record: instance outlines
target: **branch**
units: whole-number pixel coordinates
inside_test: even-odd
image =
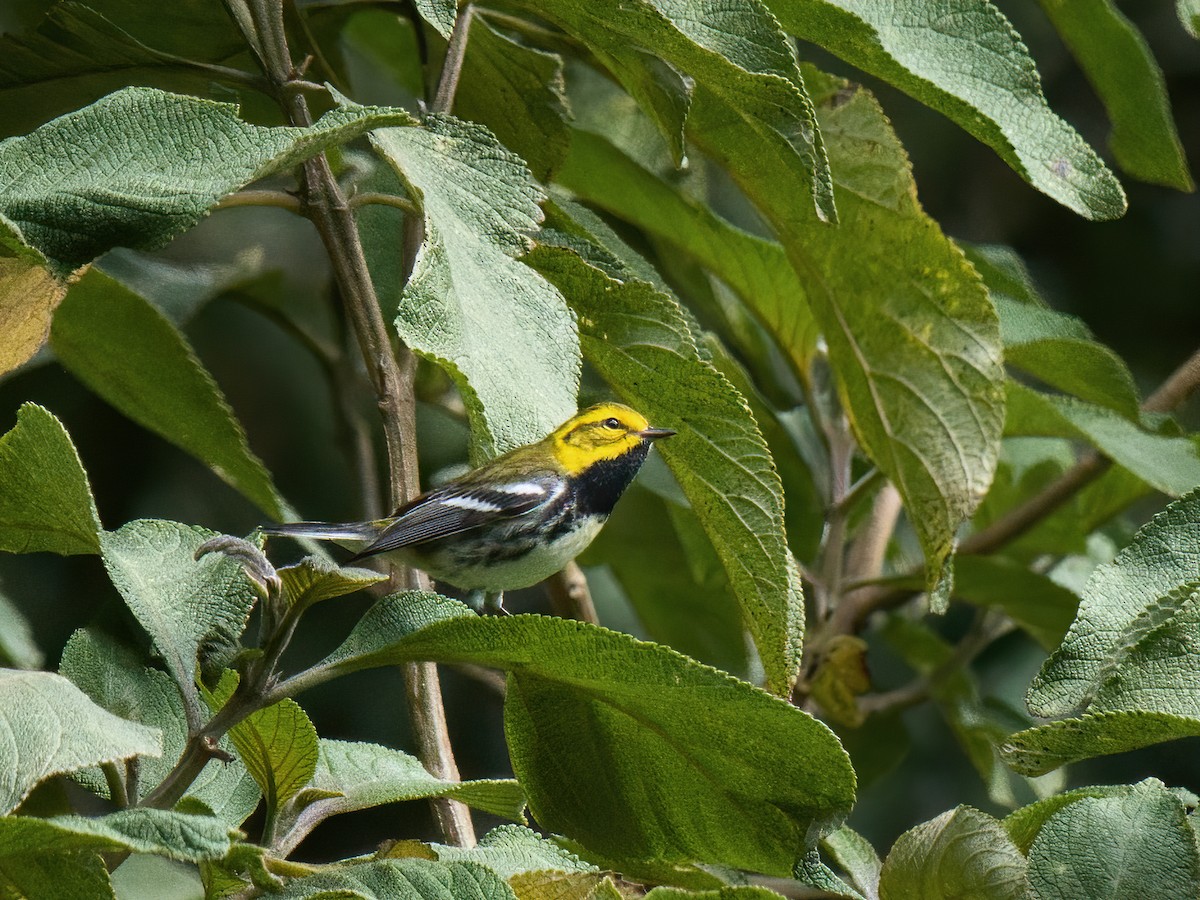
[[[467,3],[459,11],[450,38],[437,89],[432,105],[433,112],[447,113],[451,111],[461,71],[474,10],[473,4]]]
[[[246,206],[259,206],[283,208],[296,213],[301,213],[301,200],[293,194],[283,191],[257,189],[240,191],[223,197],[214,208],[220,210]]]
[[[415,399],[412,386],[417,359],[403,344],[394,351],[368,270],[358,230],[350,205],[323,153],[305,162],[303,169],[302,210],[318,230],[332,264],[334,276],[356,336],[378,402],[389,461],[389,490],[392,509],[402,505],[419,492],[415,434]],[[460,780],[450,743],[436,667],[433,663],[413,663],[403,666],[410,711],[421,760],[430,773],[445,780]],[[312,119],[303,93],[286,89],[289,82],[295,78],[279,3],[270,0],[251,0],[254,22],[263,46],[264,67],[293,126],[311,126]],[[432,801],[443,834],[448,843],[470,846],[476,842],[468,808],[457,801],[441,798]],[[428,580],[410,569],[392,573],[403,588],[428,589]]]
[[[546,580],[545,585],[553,614],[559,617],[573,619],[594,624],[600,624],[598,618],[585,575],[577,563],[571,562],[562,570]]]

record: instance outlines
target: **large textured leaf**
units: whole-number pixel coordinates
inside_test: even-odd
[[[425,219],[425,238],[399,302],[396,327],[407,345],[445,366],[462,392],[471,418],[477,451],[485,457],[543,437],[574,412],[580,364],[575,322],[562,297],[554,287],[516,260],[543,217],[537,203],[544,197],[522,161],[501,147],[484,127],[446,117],[430,117],[423,128],[387,129],[371,134],[376,149],[391,164],[421,206]],[[379,265],[397,267],[402,251],[396,230],[363,235],[378,283],[387,284]]]
[[[194,730],[198,726],[201,710],[195,681],[201,645],[208,643],[231,643],[241,634],[256,596],[255,590],[237,561],[219,554],[207,554],[198,560],[193,557],[199,545],[215,534],[204,529],[161,520],[137,520],[101,536],[102,555],[112,581],[137,619],[147,631],[184,698],[189,726]]]
[[[285,854],[295,847],[313,828],[331,816],[396,802],[434,797],[451,797],[474,807],[505,818],[522,819],[524,795],[518,783],[511,780],[493,780],[462,782],[445,781],[430,775],[416,758],[397,750],[373,744],[321,739],[315,771],[308,783],[281,815],[277,831],[281,837],[276,848]]]
[[[17,816],[0,818],[0,859],[51,852],[66,853],[91,850],[108,851],[120,850],[155,854],[193,862],[224,857],[230,847],[230,828],[214,817],[153,809],[127,809],[97,818],[66,816],[45,819]]]
[[[0,438],[0,549],[11,552],[31,552],[48,551],[66,555],[98,552],[100,524],[87,477],[71,440],[60,422],[49,412],[36,404],[26,403],[18,410],[16,427]]]
[[[896,841],[882,867],[879,889],[880,900],[952,900],[956,898],[977,897],[992,900],[1023,900],[1027,896],[1026,861],[997,820],[971,807],[960,806],[906,832]]]
[[[1040,4],[1103,102],[1112,124],[1109,146],[1119,165],[1128,173],[1141,180],[1189,191],[1193,186],[1184,152],[1173,122],[1163,74],[1143,36],[1111,0],[1040,0]]]
[[[510,674],[504,715],[513,769],[528,795],[530,810],[544,828],[564,834],[607,858],[632,862],[678,864],[699,861],[787,876],[796,860],[843,817],[853,800],[854,776],[843,750],[825,726],[782,700],[667,649],[583,623],[539,616],[484,618],[466,615],[463,605],[430,594],[388,596],[362,619],[343,645],[293,687],[361,668],[421,659],[501,667]]]
[[[262,461],[249,449],[244,432],[215,381],[199,360],[184,336],[151,303],[106,275],[93,269],[72,287],[54,319],[51,342],[58,359],[80,380],[126,415],[197,458],[274,520],[287,519],[286,507]]]
[[[0,812],[7,813],[15,809],[38,782],[53,775],[73,772],[86,767],[141,755],[158,756],[163,749],[158,731],[115,716],[95,704],[66,678],[52,673],[0,669],[0,725],[7,737],[0,745]]]
[[[588,131],[573,130],[570,152],[556,179],[588,202],[609,211],[647,231],[695,259],[732,288],[741,300],[759,315],[791,354],[806,363],[816,345],[817,330],[810,307],[802,301],[803,289],[780,244],[745,232],[716,215],[709,207],[677,190],[613,146],[606,138]]]
[[[1029,689],[1028,702],[1033,713],[1047,717],[1089,715],[1050,723],[1013,735],[1008,752],[1016,765],[1027,771],[1042,771],[1067,760],[1143,746],[1154,741],[1196,734],[1200,725],[1200,539],[1200,489],[1175,502],[1137,532],[1131,544],[1110,564],[1096,569],[1083,594],[1079,614],[1059,649],[1046,662]]]
[[[484,14],[472,17],[469,40],[470,52],[465,55],[460,81],[454,97],[453,111],[457,116],[486,125],[504,146],[514,151],[525,160],[535,178],[545,183],[562,162],[571,140],[566,121],[569,117],[564,84],[562,57],[526,46],[490,26]]]
[[[814,204],[796,203],[810,214],[831,221],[836,218],[829,173],[820,134],[794,55],[776,21],[757,0],[738,4],[692,3],[683,0],[625,3],[615,0],[525,1],[521,4],[563,28],[588,46],[658,122],[678,159],[682,152],[682,128],[688,116],[690,84],[679,80],[681,73],[707,94],[712,109],[718,110],[725,127],[754,141],[773,157],[781,181],[777,188],[796,202],[800,196],[811,197]]]
[[[97,853],[83,852],[67,856],[59,854],[37,854],[8,860],[0,870],[0,889],[30,900],[104,900],[115,897],[109,874],[103,858]]]
[[[805,214],[778,185],[777,173],[759,146],[714,138],[704,130],[705,104],[698,102],[692,116],[695,140],[718,158],[775,226],[827,342],[841,397],[861,446],[899,489],[926,556],[928,585],[940,599],[949,585],[945,569],[956,531],[982,498],[995,468],[1003,415],[1001,354],[996,315],[974,270],[917,204],[907,158],[872,96],[808,68],[804,69],[833,166],[841,226],[826,228]],[[784,346],[802,365],[805,354]]]
[[[597,867],[583,861],[554,841],[527,828],[515,825],[506,825],[494,829],[484,836],[474,848],[466,848],[453,846],[435,845],[435,851],[440,861],[471,861],[484,865],[508,879],[523,872],[554,871],[561,873],[595,874],[600,871]]]
[[[1009,382],[1007,389],[1008,405],[1005,432],[1011,435],[1059,436],[1086,439],[1105,454],[1155,488],[1171,496],[1179,496],[1200,484],[1200,449],[1188,438],[1157,434],[1109,409],[1069,397],[1040,393],[1015,382]]]
[[[318,736],[315,728],[300,705],[292,698],[285,698],[271,705],[253,712],[230,729],[229,736],[241,760],[261,790],[271,821],[275,820],[279,810],[313,779],[318,760]],[[216,711],[228,701],[238,684],[237,674],[227,669],[218,686],[205,698]]]
[[[1048,900],[1068,897],[1188,900],[1200,894],[1200,851],[1185,808],[1177,797],[1156,780],[1150,779],[1105,796],[1081,797],[1051,815],[1041,827],[1029,850],[1029,880],[1033,898]]]
[[[944,114],[991,147],[1030,184],[1076,212],[1094,220],[1119,217],[1127,206],[1122,188],[1096,154],[1070,126],[1049,109],[1042,94],[1039,77],[1024,45],[1002,13],[987,0],[966,0],[948,8],[912,0],[854,0],[766,0],[785,29],[828,50]]]
[[[63,649],[60,671],[97,703],[111,713],[162,731],[162,756],[140,758],[137,771],[138,793],[144,796],[156,787],[180,759],[187,741],[187,725],[179,690],[169,675],[160,670],[147,668],[133,653],[92,631],[78,630]],[[229,762],[213,758],[188,787],[187,796],[197,799],[229,826],[238,827],[254,811],[260,800],[259,789],[241,761],[236,758]],[[105,778],[98,770],[77,773],[76,779],[101,796],[109,796],[109,788]],[[233,748],[226,737],[219,745],[228,752]]]
[[[757,645],[771,691],[786,695],[797,676],[804,619],[802,589],[784,538],[782,490],[765,443],[744,400],[729,382],[699,355],[687,323],[675,299],[622,271],[623,281],[588,263],[570,248],[542,246],[527,259],[567,295],[580,319],[585,356],[620,396],[660,426],[674,428],[679,434],[662,451],[725,567],[742,611],[742,619]]]
[[[0,141],[0,212],[18,227],[26,243],[42,251],[57,274],[64,275],[116,246],[158,248],[203,218],[223,196],[255,180],[286,169],[336,143],[348,141],[371,128],[409,124],[411,119],[404,111],[363,107],[333,110],[310,128],[252,126],[238,118],[236,106],[140,88],[126,88],[47,124],[28,135]]]
[[[367,862],[293,880],[280,892],[271,895],[282,900],[307,900],[311,898],[379,900],[516,900],[516,896],[500,875],[478,864],[469,862],[439,862],[422,859],[390,859]]]

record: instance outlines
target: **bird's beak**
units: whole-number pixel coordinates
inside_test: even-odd
[[[639,436],[646,441],[653,441],[672,436],[676,434],[674,430],[650,427],[638,432]]]

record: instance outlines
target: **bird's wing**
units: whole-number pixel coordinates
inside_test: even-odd
[[[556,498],[565,489],[560,479],[548,474],[484,485],[466,482],[454,482],[430,491],[398,510],[395,519],[375,541],[355,556],[360,558],[445,538],[504,519],[510,519],[533,511]]]

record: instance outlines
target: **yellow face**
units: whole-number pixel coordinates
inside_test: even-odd
[[[558,428],[549,438],[553,442],[556,455],[568,472],[575,475],[598,461],[620,457],[656,434],[645,417],[629,407],[614,403],[603,403],[584,410]]]

